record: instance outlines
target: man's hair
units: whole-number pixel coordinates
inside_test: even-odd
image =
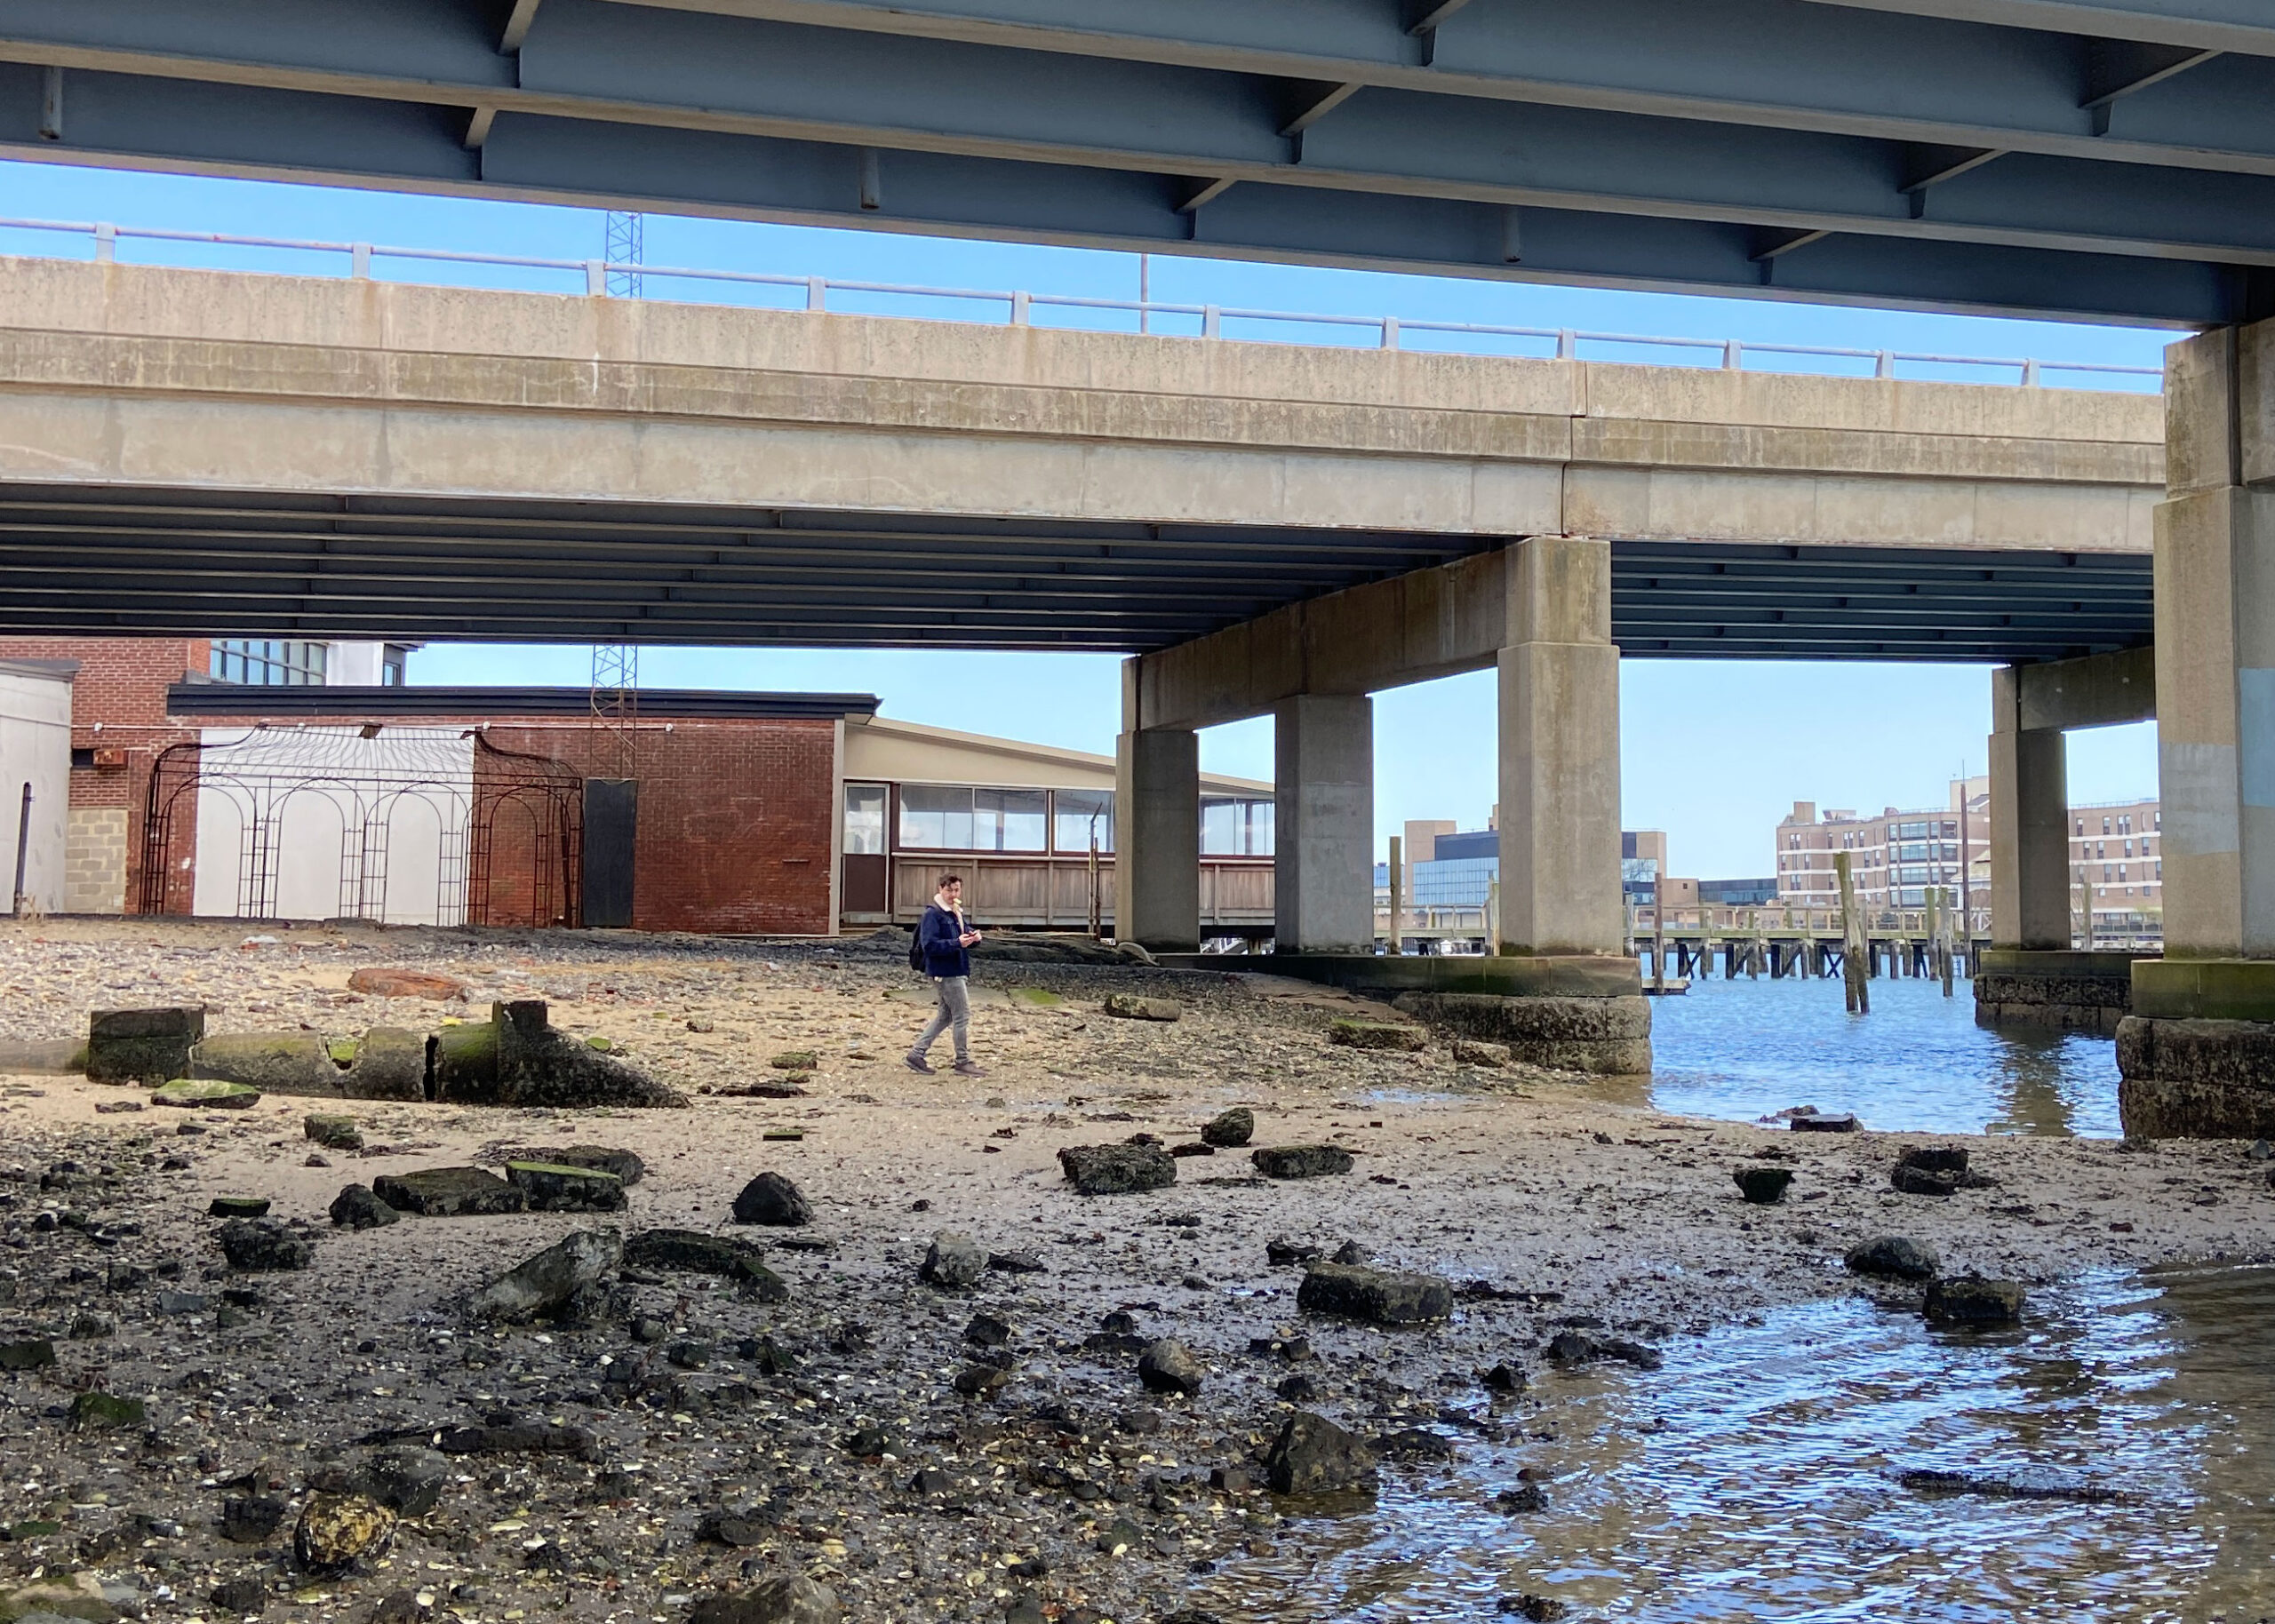
[[[941,875],[935,890],[944,890],[952,884],[962,884],[962,876],[954,873],[948,873]]]

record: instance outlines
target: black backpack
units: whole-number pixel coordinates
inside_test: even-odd
[[[922,926],[921,921],[913,936],[908,954],[908,966],[914,971],[922,974],[927,970],[922,935]]]

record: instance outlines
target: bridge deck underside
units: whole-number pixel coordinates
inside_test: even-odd
[[[16,485],[0,489],[0,630],[12,634],[169,634],[800,646],[936,647],[1148,652],[1185,641],[1293,602],[1491,550],[1504,538],[1401,532],[1062,522],[812,511],[751,511]],[[1614,635],[1631,657],[1976,661],[2043,660],[2141,645],[2151,639],[2150,560],[2144,555],[1614,541]]]

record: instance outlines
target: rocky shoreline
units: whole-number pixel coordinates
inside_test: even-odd
[[[682,1111],[574,1111],[269,1096],[229,1111],[152,1104],[148,1090],[39,1073],[0,1083],[0,1616],[439,1620],[823,1619],[818,1586],[851,1619],[1139,1624],[1237,1617],[1211,1597],[1246,1563],[1284,1564],[1347,1506],[1279,1493],[1340,1494],[1389,1477],[1431,1483],[1481,1444],[1520,1442],[1538,1391],[1592,1365],[1648,1369],[1660,1345],[1787,1303],[1849,1293],[1920,1303],[1920,1280],[1849,1271],[1850,1252],[1894,1235],[1935,1251],[1947,1271],[2035,1286],[2094,1267],[2267,1254],[2275,1246],[2268,1166],[2235,1144],[1973,1139],[1962,1179],[1914,1156],[1913,1194],[1891,1177],[1900,1155],[1943,1140],[1696,1121],[1651,1111],[1640,1089],[1500,1064],[1489,1045],[1338,1043],[1336,1023],[1396,1021],[1390,1011],[1314,988],[1122,963],[1002,963],[979,969],[974,1041],[988,1078],[914,1077],[898,1062],[928,999],[890,947],[556,935],[60,921],[0,927],[5,1043],[29,1057],[84,1035],[90,1008],[202,1002],[215,1029],[297,1027],[326,1040],[379,1023],[483,1017],[491,1001],[545,998],[561,1031],[602,1043],[693,1102]],[[447,1167],[480,1167],[554,1209],[333,1222],[343,1188]],[[557,1302],[502,1316],[478,1300],[510,1267],[556,1246],[582,1280]],[[579,1146],[637,1158],[618,1190],[560,1175]],[[373,966],[439,978],[399,999],[350,989]],[[1107,1015],[1114,996],[1175,1002],[1177,1020]],[[1554,1482],[1510,1481],[1502,1513],[1554,1500]],[[1077,1194],[1077,1163],[1125,1193]],[[1252,1140],[1215,1127],[1244,1110]]]

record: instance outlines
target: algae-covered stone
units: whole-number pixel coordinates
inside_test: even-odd
[[[343,1189],[329,1206],[329,1214],[334,1225],[358,1231],[392,1224],[401,1221],[401,1214],[365,1185],[351,1183]]]
[[[1346,1174],[1354,1165],[1350,1152],[1338,1146],[1325,1143],[1259,1148],[1251,1152],[1251,1163],[1268,1178],[1288,1180]]]
[[[396,1524],[395,1513],[378,1501],[359,1494],[318,1493],[309,1495],[294,1531],[294,1551],[303,1567],[314,1570],[339,1570],[357,1562],[382,1557],[392,1544]]]
[[[223,1219],[259,1218],[268,1214],[271,1206],[270,1198],[263,1197],[246,1197],[222,1196],[214,1198],[209,1205],[208,1216]]]
[[[1875,1238],[1848,1250],[1843,1262],[1851,1272],[1913,1280],[1933,1279],[1940,1271],[1940,1256],[1934,1246],[1903,1237],[1887,1236]]]
[[[85,1067],[90,1080],[104,1082],[159,1082],[185,1074],[192,1048],[204,1034],[205,1010],[201,1007],[167,1007],[152,1008],[95,1011],[91,1015]]]
[[[436,1038],[432,1072],[433,1097],[456,1103],[564,1108],[599,1106],[685,1107],[687,1099],[624,1061],[551,1027],[547,1007],[542,999],[494,1003],[490,1022],[444,1027]]]
[[[817,1068],[818,1062],[817,1052],[810,1050],[791,1050],[774,1055],[768,1063],[771,1068],[783,1071],[810,1071]]]
[[[624,1210],[627,1201],[623,1182],[611,1174],[589,1168],[557,1164],[517,1161],[507,1165],[507,1181],[524,1194],[528,1210],[549,1212],[609,1212]]]
[[[68,1423],[73,1429],[82,1431],[106,1430],[144,1427],[148,1421],[143,1400],[98,1391],[78,1393],[69,1406]]]
[[[18,1372],[52,1366],[57,1362],[52,1342],[44,1338],[0,1342],[0,1371]]]
[[[259,1089],[231,1081],[176,1078],[153,1091],[151,1103],[193,1109],[246,1109],[257,1104],[262,1096]]]
[[[470,1306],[477,1315],[512,1320],[560,1313],[621,1261],[625,1246],[619,1234],[612,1229],[576,1233],[524,1260],[476,1295]]]
[[[354,1065],[338,1079],[336,1091],[343,1099],[419,1101],[427,1097],[427,1039],[423,1034],[395,1027],[376,1026],[368,1030],[355,1047]]]
[[[1284,1494],[1325,1493],[1368,1486],[1376,1480],[1377,1453],[1369,1442],[1315,1413],[1299,1411],[1286,1421],[1269,1449],[1266,1463],[1267,1480],[1273,1491]]]
[[[354,1150],[362,1149],[364,1142],[360,1127],[354,1118],[339,1114],[313,1113],[304,1118],[304,1136],[327,1150]]]
[[[527,1161],[593,1170],[611,1174],[627,1188],[639,1182],[645,1172],[642,1157],[628,1150],[593,1145],[575,1145],[517,1148],[503,1153],[506,1162]]]
[[[483,1170],[473,1167],[449,1167],[379,1176],[373,1182],[373,1192],[385,1203],[400,1211],[429,1217],[476,1216],[516,1214],[526,1210],[524,1191]]]
[[[1201,1135],[1201,1141],[1214,1148],[1240,1148],[1249,1144],[1255,1130],[1255,1118],[1252,1111],[1246,1107],[1233,1107],[1221,1113],[1202,1126]]]
[[[659,1229],[642,1231],[630,1238],[624,1246],[623,1262],[629,1267],[699,1272],[722,1276],[736,1283],[745,1294],[761,1302],[786,1302],[789,1294],[787,1285],[763,1262],[763,1250],[745,1240],[681,1230]]]
[[[1418,1052],[1426,1047],[1426,1034],[1421,1028],[1401,1023],[1369,1021],[1347,1017],[1336,1019],[1329,1025],[1329,1038],[1331,1044],[1364,1049],[1399,1052]]]
[[[307,1269],[313,1262],[314,1244],[280,1219],[264,1217],[233,1220],[222,1226],[218,1238],[232,1268],[246,1271],[284,1271]]]
[[[241,1084],[265,1093],[323,1096],[339,1094],[342,1076],[324,1039],[316,1034],[292,1031],[208,1035],[192,1051],[188,1074],[192,1078]]]
[[[1145,997],[1130,993],[1112,993],[1103,1002],[1104,1013],[1112,1017],[1164,1023],[1176,1022],[1181,1018],[1182,1007],[1173,999]]]
[[[1941,1325],[1976,1328],[2011,1325],[2020,1321],[2025,1300],[2024,1288],[2018,1283],[1968,1275],[1931,1282],[1928,1288],[1923,1307],[1928,1318]]]
[[[1074,1185],[1077,1193],[1087,1196],[1142,1192],[1176,1183],[1176,1159],[1159,1146],[1124,1143],[1066,1147],[1057,1153],[1067,1180]]]

